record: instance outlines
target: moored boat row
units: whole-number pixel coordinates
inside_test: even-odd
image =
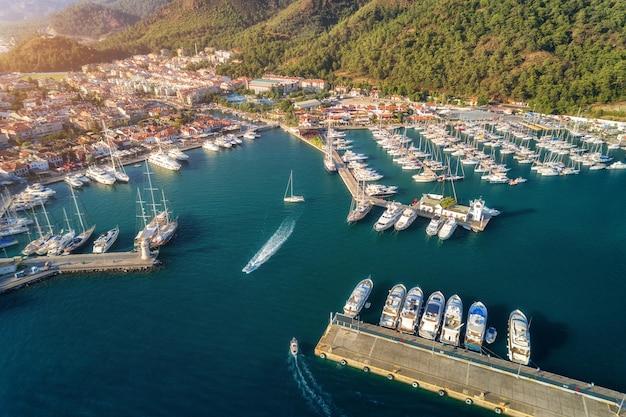
[[[458,347],[462,346],[469,351],[482,352],[483,342],[494,343],[497,333],[494,327],[487,327],[487,307],[480,301],[473,302],[467,312],[467,322],[463,323],[463,301],[457,293],[453,295],[447,300],[441,291],[434,291],[425,302],[423,290],[417,285],[408,290],[400,283],[393,286],[386,298],[379,321],[379,326],[395,330],[405,334],[415,335],[428,340],[438,341],[443,344]],[[524,314],[519,310],[514,310],[509,317],[507,344],[508,357],[512,362],[528,365],[530,358],[530,346],[529,323]],[[373,289],[373,282],[370,276],[357,284],[343,307],[344,315],[356,319]],[[465,326],[465,334],[462,339],[462,330]]]

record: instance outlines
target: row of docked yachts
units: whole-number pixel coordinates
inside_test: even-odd
[[[417,335],[428,340],[437,340],[443,344],[456,347],[461,346],[461,330],[465,327],[463,345],[467,350],[482,352],[483,341],[494,343],[497,333],[494,327],[487,327],[487,308],[482,302],[476,301],[469,307],[466,324],[463,320],[463,302],[458,294],[453,295],[447,300],[441,291],[435,291],[425,301],[423,291],[418,285],[408,290],[403,284],[397,284],[389,292],[382,310],[379,322],[379,326],[399,331],[406,334]],[[507,345],[508,357],[512,362],[528,365],[530,358],[530,346],[529,323],[524,313],[517,309],[509,315]],[[357,284],[344,306],[344,315],[355,318],[364,306],[373,288],[373,280],[368,277]]]
[[[386,209],[373,226],[374,230],[380,232],[384,231],[392,227],[397,231],[401,231],[407,229],[415,220],[418,216],[417,208],[410,206],[405,206],[393,201],[388,203]],[[438,236],[440,240],[446,240],[450,238],[458,226],[457,220],[453,216],[443,217],[439,215],[434,215],[427,226],[426,230],[427,236]],[[350,212],[347,219],[348,223],[352,223],[359,220],[367,214],[371,208],[371,202],[363,201],[354,207]]]

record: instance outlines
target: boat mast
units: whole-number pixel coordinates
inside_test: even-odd
[[[86,232],[85,231],[84,222],[83,224],[82,214],[80,211],[75,194],[73,187],[70,186],[69,189],[70,188],[72,195],[73,200],[77,211],[77,215],[79,219],[79,221],[81,228],[82,233]]]
[[[42,207],[46,221],[48,228],[51,234],[53,234],[53,229],[50,223],[48,215],[44,204],[42,200],[41,203],[40,203]]]
[[[155,202],[154,195],[154,191],[157,189],[152,186],[151,178],[151,174],[147,160],[146,161],[146,170],[145,174],[147,175],[148,185],[147,191],[148,189],[150,193],[150,204],[152,212],[154,217],[152,218],[156,218],[158,214],[157,209],[157,203]]]

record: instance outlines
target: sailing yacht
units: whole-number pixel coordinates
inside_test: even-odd
[[[304,197],[300,195],[294,195],[293,192],[293,171],[291,171],[290,174],[289,179],[284,195],[284,201],[287,202],[304,202]]]
[[[150,248],[154,248],[159,247],[167,243],[174,236],[178,226],[178,218],[172,220],[166,204],[164,193],[162,191],[162,210],[160,205],[155,199],[154,193],[157,189],[153,187],[151,177],[152,174],[149,169],[149,166],[146,161],[146,173],[147,187],[146,189],[149,193],[149,208],[150,214],[146,213],[143,201],[139,189],[137,190],[138,196],[137,202],[139,206],[140,212],[139,217],[141,220],[142,227],[135,237],[134,244],[136,248],[140,247],[142,241],[148,241]]]
[[[119,158],[114,155],[114,151],[110,143],[109,131],[103,121],[104,133],[111,161],[111,165],[104,166],[103,169],[108,173],[115,178],[116,181],[124,183],[128,183],[130,178],[125,171],[121,162]]]
[[[370,211],[373,205],[371,201],[365,198],[364,187],[365,183],[363,183],[363,186],[358,185],[357,191],[357,195],[352,198],[351,205],[349,213],[347,217],[347,223],[351,224],[363,219]]]
[[[47,224],[48,231],[44,234],[43,230],[40,225],[38,219],[33,210],[33,216],[35,220],[37,230],[39,233],[39,238],[34,239],[29,243],[26,246],[22,251],[22,255],[28,256],[37,252],[40,248],[46,244],[49,239],[53,236],[53,231],[49,221],[45,207],[42,201],[41,205],[45,216]]]
[[[70,242],[69,242],[63,247],[62,252],[63,255],[68,255],[84,246],[91,237],[95,228],[95,224],[90,227],[91,228],[86,229],[82,218],[82,214],[80,211],[74,189],[70,186],[72,197],[79,220],[79,222],[81,229],[81,233],[72,238]]]
[[[47,256],[56,256],[61,254],[66,245],[70,243],[75,236],[75,231],[70,225],[65,209],[63,209],[64,215],[65,220],[68,227],[68,231],[63,234],[63,231],[54,237],[47,248]]]

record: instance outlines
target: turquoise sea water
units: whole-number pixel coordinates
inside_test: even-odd
[[[425,236],[426,219],[418,219],[407,231],[376,233],[371,228],[383,209],[375,209],[360,223],[350,226],[345,222],[351,199],[340,178],[323,170],[321,153],[277,128],[238,148],[213,154],[200,149],[190,151],[191,160],[177,173],[154,168],[154,184],[163,189],[180,224],[177,238],[161,251],[164,267],[151,273],[109,274],[59,277],[0,296],[0,416],[296,416],[481,416],[493,413],[314,357],[313,350],[327,324],[330,312],[339,311],[356,283],[371,273],[374,283],[370,308],[361,314],[366,322],[377,323],[387,291],[396,283],[421,286],[426,294],[440,289],[445,295],[460,294],[467,309],[474,300],[482,300],[489,310],[489,323],[499,330],[498,340],[490,349],[505,358],[506,322],[510,311],[519,307],[531,318],[532,366],[625,392],[626,348],[623,324],[625,222],[624,217],[626,172],[596,171],[568,177],[541,177],[511,162],[510,178],[521,174],[530,180],[518,186],[487,184],[469,170],[465,180],[456,184],[457,197],[462,203],[482,195],[488,206],[503,210],[481,234],[460,229],[445,243]],[[113,250],[130,250],[136,229],[136,189],[143,186],[142,168],[127,167],[132,184],[109,187],[94,184],[76,194],[100,233],[118,224],[122,233]],[[398,200],[407,203],[425,192],[438,192],[439,185],[414,183],[373,141],[368,131],[351,131],[356,150],[370,155],[369,164],[387,176],[381,182],[402,187]],[[292,234],[259,269],[248,275],[240,271],[285,221],[296,223]],[[62,221],[62,207],[70,203],[66,184],[58,183],[56,200],[48,207],[55,220]],[[305,195],[305,204],[286,205],[282,197],[292,168],[296,192]],[[301,355],[294,361],[287,348],[293,335],[300,341]]]

